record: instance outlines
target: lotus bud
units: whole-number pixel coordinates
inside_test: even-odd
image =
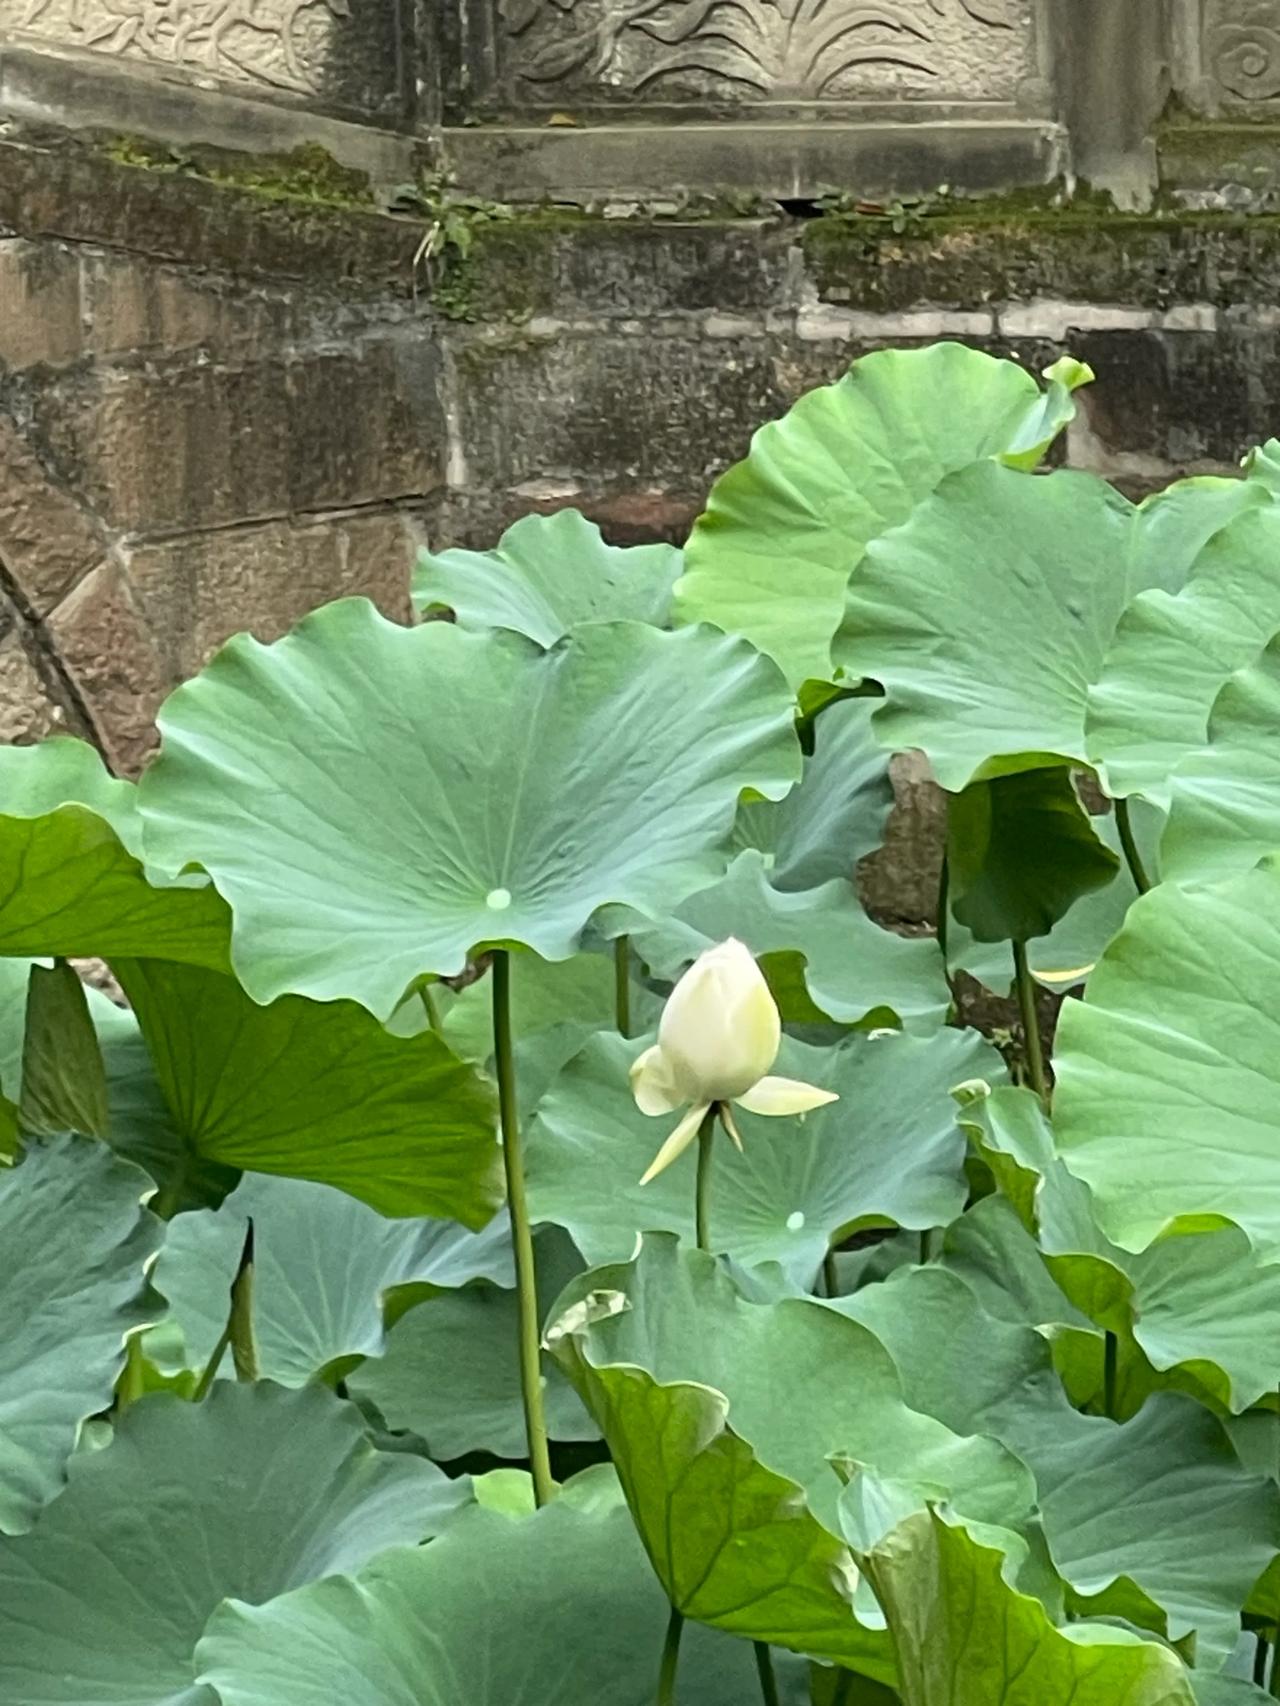
[[[661,1016],[657,1044],[642,1054],[631,1068],[632,1091],[642,1112],[655,1116],[688,1109],[645,1175],[644,1184],[668,1166],[694,1141],[705,1117],[714,1108],[735,1143],[742,1147],[729,1106],[732,1102],[754,1114],[796,1115],[839,1099],[832,1093],[796,1081],[768,1076],[781,1044],[781,1021],[770,990],[751,952],[740,942],[732,938],[704,952],[677,982]]]

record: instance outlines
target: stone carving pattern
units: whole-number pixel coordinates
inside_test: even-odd
[[[1280,0],[1219,0],[1208,8],[1205,30],[1205,58],[1207,67],[1226,98],[1233,103],[1269,102],[1280,98]]]
[[[680,73],[738,85],[746,92],[819,100],[849,74],[864,71],[904,72],[918,79],[947,79],[946,45],[938,39],[938,21],[960,19],[988,33],[1016,31],[1028,16],[1021,0],[799,0],[609,0],[594,14],[577,0],[499,0],[507,32],[525,43],[519,73],[533,83],[553,83],[579,72],[637,95]],[[633,46],[637,37],[647,38],[650,51],[637,56]]]
[[[18,29],[59,43],[232,80],[306,92],[317,90],[320,53],[333,20],[350,18],[352,0],[27,0],[25,12],[18,10]]]

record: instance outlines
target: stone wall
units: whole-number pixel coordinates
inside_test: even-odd
[[[400,616],[417,541],[488,543],[520,512],[574,502],[621,540],[682,536],[717,472],[744,451],[753,427],[872,347],[954,336],[1039,367],[1069,348],[1100,373],[1065,454],[1140,491],[1182,470],[1227,468],[1280,422],[1280,0],[1052,0],[749,0],[754,34],[720,28],[717,0],[467,0],[467,5],[351,0],[0,0],[0,740],[30,740],[58,726],[89,735],[123,772],[146,757],[158,700],[238,628],[273,637],[319,601],[360,590]],[[925,878],[893,902],[907,917],[926,910]]]

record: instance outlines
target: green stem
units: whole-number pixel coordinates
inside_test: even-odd
[[[708,1109],[699,1130],[695,1209],[695,1219],[697,1247],[701,1250],[710,1252],[709,1209],[710,1181],[717,1110],[714,1104]]]
[[[920,1232],[919,1239],[919,1265],[929,1265],[934,1259],[934,1246],[933,1229],[925,1229]]]
[[[533,1239],[527,1204],[521,1146],[511,1016],[510,962],[508,950],[498,949],[493,954],[493,1000],[494,1048],[508,1201],[514,1250],[519,1314],[519,1354],[522,1397],[536,1505],[543,1506],[554,1496],[542,1386],[539,1321]]]
[[[437,1003],[429,985],[423,983],[419,989],[419,994],[427,1019],[430,1031],[437,1035],[441,1035],[441,1019]]]
[[[1108,1330],[1104,1336],[1104,1414],[1111,1419],[1118,1419],[1118,1339],[1116,1334]]]
[[[1116,822],[1123,852],[1131,875],[1139,895],[1148,893],[1152,886],[1137,845],[1132,825],[1129,800],[1122,797],[1115,802]]]
[[[630,961],[629,936],[621,935],[614,942],[615,995],[615,1017],[616,1027],[621,1036],[628,1039],[631,1035]]]
[[[769,1642],[755,1641],[753,1645],[755,1658],[764,1706],[779,1706],[779,1696]]]
[[[151,1212],[163,1220],[170,1220],[177,1210],[186,1189],[191,1169],[191,1155],[184,1149],[179,1160],[163,1186],[150,1203]]]
[[[672,1605],[662,1656],[656,1700],[656,1706],[674,1706],[675,1696],[675,1685],[684,1620],[683,1614]]]
[[[1027,1073],[1031,1086],[1039,1097],[1047,1113],[1049,1110],[1049,1096],[1036,1000],[1036,989],[1029,967],[1025,942],[1013,942],[1013,952],[1017,990],[1023,1028]]]
[[[1253,1682],[1260,1688],[1265,1688],[1267,1682],[1269,1649],[1269,1644],[1265,1635],[1259,1631],[1255,1636],[1256,1642],[1253,1669]]]
[[[829,1250],[822,1260],[822,1278],[824,1294],[828,1298],[837,1298],[840,1294],[838,1274],[835,1252]]]
[[[848,1706],[851,1699],[854,1679],[854,1673],[847,1670],[842,1670],[835,1686],[832,1697],[831,1706]]]
[[[949,891],[950,885],[949,862],[944,852],[940,870],[937,903],[936,938],[943,960],[944,972],[949,974],[948,961],[949,939]]]

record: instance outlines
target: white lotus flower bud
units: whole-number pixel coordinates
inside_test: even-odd
[[[704,952],[676,984],[661,1017],[658,1043],[636,1059],[630,1074],[634,1096],[643,1113],[658,1116],[686,1106],[688,1110],[644,1177],[644,1184],[673,1162],[694,1140],[707,1113],[715,1107],[735,1143],[740,1141],[727,1104],[733,1102],[758,1115],[796,1115],[839,1099],[833,1093],[791,1080],[768,1076],[780,1048],[781,1026],[776,1004],[753,956],[742,943],[732,938]]]

